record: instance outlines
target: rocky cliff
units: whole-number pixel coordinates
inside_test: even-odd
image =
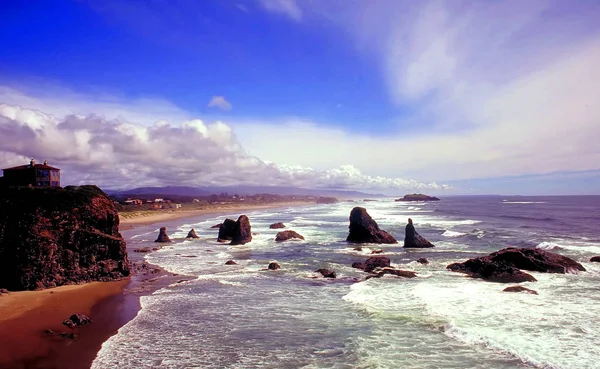
[[[130,267],[127,257],[125,243],[118,229],[119,221],[118,213],[112,200],[96,186],[83,186],[60,188],[32,188],[28,187],[2,188],[0,192],[0,288],[6,288],[10,290],[31,290],[92,281],[109,281],[129,275]]]

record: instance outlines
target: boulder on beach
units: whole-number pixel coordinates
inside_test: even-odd
[[[188,233],[186,237],[186,239],[190,239],[191,238],[196,239],[200,238],[196,233],[194,229],[192,228]]]
[[[299,239],[304,240],[304,237],[296,232],[291,230],[285,230],[287,231],[278,232],[274,241],[281,242],[292,239]]]
[[[252,236],[251,227],[249,219],[246,215],[241,215],[235,223],[232,239],[230,245],[244,245],[252,240]]]
[[[349,234],[347,238],[347,242],[358,243],[377,243],[394,244],[398,242],[388,233],[380,229],[378,225],[370,216],[365,208],[359,207],[354,207],[351,212],[349,219],[350,223],[349,228]]]
[[[352,264],[353,268],[361,269],[367,272],[371,272],[376,268],[382,268],[390,266],[390,259],[386,257],[382,256],[374,256],[369,258],[364,262],[356,262]]]
[[[522,292],[538,295],[537,291],[529,289],[525,287],[521,286],[511,286],[504,289],[503,292],[513,292],[517,293]]]
[[[600,256],[595,256],[591,258],[590,261],[591,262],[600,262]]]
[[[169,237],[166,231],[166,227],[161,227],[159,231],[159,234],[155,242],[162,243],[168,243],[172,242]]]
[[[412,219],[409,218],[405,230],[404,248],[430,248],[435,246],[417,233],[413,225]]]
[[[281,268],[279,264],[276,262],[270,262],[268,266],[268,270],[277,270]]]
[[[521,269],[531,271],[551,273],[568,273],[572,272],[585,271],[585,269],[582,265],[567,257],[547,251],[535,248],[511,248],[503,249],[486,256],[470,259],[462,263],[454,263],[447,266],[447,269],[458,272],[461,272],[475,278],[481,278],[489,281],[505,283],[516,283],[528,281],[537,281],[534,277],[521,271]]]
[[[324,277],[327,278],[336,278],[336,272],[328,269],[319,269],[314,272],[319,273]]]
[[[281,222],[276,222],[278,223],[274,223],[269,226],[270,229],[276,229],[285,228],[286,226]]]
[[[421,264],[427,264],[430,262],[425,258],[420,258],[416,260],[418,261],[417,262]]]
[[[231,241],[233,237],[234,233],[235,225],[236,221],[228,218],[226,219],[225,219],[223,223],[221,223],[219,227],[219,231],[217,240],[218,242],[222,242]]]
[[[92,323],[92,320],[87,316],[83,314],[72,314],[69,318],[62,322],[64,323],[62,324],[70,328],[74,328],[79,326],[86,325]]]

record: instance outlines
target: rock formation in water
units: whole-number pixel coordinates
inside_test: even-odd
[[[421,264],[427,264],[430,262],[425,258],[420,258],[416,260],[418,261],[417,262]]]
[[[227,260],[225,263],[225,265],[238,265],[236,264],[238,263],[233,260]]]
[[[276,229],[285,228],[285,227],[284,223],[280,222],[276,222],[278,223],[274,223],[269,226],[270,229]]]
[[[367,272],[372,272],[376,268],[382,268],[390,266],[390,259],[386,257],[382,256],[374,256],[369,258],[364,262],[356,262],[352,264],[353,268],[361,269]]]
[[[252,236],[251,227],[249,219],[246,215],[241,215],[235,223],[233,231],[232,240],[230,245],[242,245],[247,243],[252,240]]]
[[[210,227],[212,229],[216,228],[220,228],[222,224],[223,223],[218,223],[220,224],[216,224]]]
[[[186,237],[188,239],[193,238],[191,239],[196,239],[200,238],[196,233],[194,229],[192,228],[188,233]]]
[[[62,324],[70,328],[73,328],[92,323],[92,320],[87,316],[83,314],[72,314],[68,319],[64,320]]]
[[[532,290],[522,286],[511,286],[506,288],[502,291],[507,292],[512,292],[517,293],[521,292],[538,295],[537,291]]]
[[[277,270],[281,268],[279,264],[276,262],[270,262],[268,266],[268,270]]]
[[[423,194],[408,194],[403,197],[395,200],[396,201],[398,202],[403,201],[440,201],[440,199],[436,197],[430,196]]]
[[[600,256],[595,256],[591,258],[590,261],[591,262],[600,262]]]
[[[160,243],[168,243],[172,242],[169,237],[166,231],[166,227],[161,227],[159,230],[159,234],[155,242]]]
[[[277,233],[275,240],[275,241],[280,242],[292,239],[299,239],[304,240],[304,237],[296,232],[291,230],[288,230]]]
[[[447,269],[458,272],[461,272],[475,278],[481,278],[489,281],[507,283],[516,283],[528,281],[537,281],[534,277],[520,270],[553,273],[567,273],[571,272],[586,271],[582,265],[567,257],[536,248],[511,248],[503,249],[486,256],[470,259],[462,263],[454,263],[447,266]]]
[[[219,229],[218,238],[218,242],[222,242],[231,241],[233,237],[234,233],[235,225],[235,221],[231,219],[225,219],[225,221],[224,222],[220,224]]]
[[[413,278],[417,277],[416,273],[412,271],[401,270],[389,267],[385,267],[381,269],[374,272],[375,274],[370,275],[365,278],[367,279],[374,278],[378,278],[382,277],[387,274],[396,276],[404,278]]]
[[[113,201],[96,186],[67,187],[63,188],[41,188],[19,187],[3,188],[0,192],[0,288],[6,288],[13,291],[22,290],[32,290],[93,281],[109,281],[130,275],[130,267],[127,256],[125,242],[119,232],[119,215]]]
[[[378,224],[370,217],[365,208],[359,207],[354,207],[351,212],[349,219],[350,223],[349,228],[349,234],[347,238],[347,242],[358,243],[377,243],[394,244],[398,242],[388,233],[382,230],[380,230]]]
[[[328,269],[319,269],[314,272],[319,273],[324,277],[327,278],[336,278],[337,276],[335,271],[332,271]]]
[[[409,248],[430,248],[435,246],[416,232],[411,219],[409,217],[408,223],[405,229],[405,233],[404,246],[402,247]]]

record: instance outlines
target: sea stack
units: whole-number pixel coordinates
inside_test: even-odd
[[[159,234],[155,242],[162,243],[168,243],[172,242],[169,237],[166,231],[166,227],[161,227],[159,231]]]
[[[358,243],[368,243],[389,244],[393,244],[397,243],[393,236],[379,228],[378,224],[372,219],[365,208],[359,207],[354,207],[351,212],[349,219],[350,223],[349,228],[349,234],[347,238],[347,242]]]
[[[127,255],[125,242],[119,231],[119,215],[114,203],[102,190],[95,186],[67,187],[63,188],[57,187],[53,188],[7,187],[0,190],[0,288],[6,288],[12,291],[44,289],[64,285],[85,283],[91,281],[108,281],[117,279],[130,275],[130,266]]]
[[[196,239],[200,238],[196,233],[194,229],[193,228],[187,233],[189,234],[185,237],[188,239],[193,238],[191,239]]]
[[[409,248],[430,248],[435,246],[432,244],[416,232],[411,219],[409,217],[408,223],[405,229],[405,233],[404,246],[402,247]]]
[[[235,223],[232,236],[232,240],[230,245],[242,245],[247,243],[252,240],[252,236],[251,227],[249,219],[246,215],[241,215]]]
[[[223,242],[230,241],[232,240],[235,227],[235,221],[227,218],[224,222],[220,224],[219,229],[218,237],[217,241],[219,242]]]
[[[274,241],[281,242],[292,239],[299,239],[304,240],[304,237],[296,232],[291,230],[285,230],[287,231],[278,232]]]
[[[285,228],[285,224],[281,222],[276,222],[278,223],[274,223],[269,226],[270,229],[276,229]]]

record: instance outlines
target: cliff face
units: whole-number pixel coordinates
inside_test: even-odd
[[[0,288],[6,288],[10,290],[31,290],[92,281],[108,281],[129,275],[130,267],[127,257],[125,243],[118,229],[119,221],[118,213],[112,200],[96,186],[83,186],[60,188],[0,188]]]

